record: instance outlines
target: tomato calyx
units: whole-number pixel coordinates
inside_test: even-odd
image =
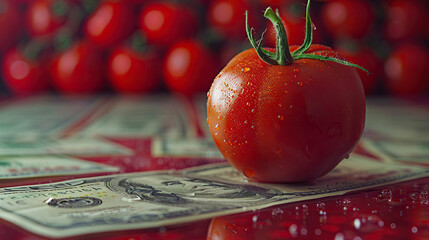
[[[271,7],[267,8],[264,13],[264,17],[271,21],[274,26],[276,33],[276,48],[275,52],[268,51],[261,47],[261,45],[263,38],[263,33],[261,39],[256,42],[252,33],[254,29],[249,27],[248,20],[248,12],[245,13],[246,25],[246,33],[251,44],[260,58],[265,62],[272,65],[283,65],[283,66],[292,64],[294,60],[303,59],[312,59],[326,61],[330,61],[349,66],[355,67],[369,73],[366,69],[360,66],[341,59],[331,57],[312,53],[305,53],[311,46],[313,39],[313,24],[310,15],[310,0],[308,0],[306,8],[306,23],[305,38],[303,43],[299,48],[292,52],[290,52],[286,32],[278,11],[278,9],[275,13]]]

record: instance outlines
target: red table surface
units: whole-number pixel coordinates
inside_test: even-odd
[[[281,205],[264,209],[238,214],[219,217],[207,220],[152,229],[120,231],[73,237],[68,239],[107,239],[111,240],[130,239],[170,239],[174,240],[185,239],[330,239],[429,239],[429,178],[416,180],[347,194],[340,196]],[[220,159],[154,158],[150,156],[150,141],[142,139],[109,139],[115,142],[135,150],[135,156],[93,157],[84,159],[119,167],[123,173],[130,172],[165,169],[178,169],[224,160]],[[34,240],[47,238],[35,235],[5,221],[0,221],[0,239],[17,239]],[[82,177],[96,176],[101,174],[89,174],[77,176],[49,177],[16,181],[0,181],[0,187],[4,187],[51,182]]]
[[[166,239],[170,240],[195,239],[241,239],[245,240],[260,239],[331,239],[339,240],[346,239],[358,240],[369,239],[429,239],[429,178],[425,178],[346,194],[339,196],[280,205],[255,211],[218,217],[211,219],[151,229],[119,231],[79,236],[64,239],[74,239],[147,240]],[[224,161],[224,159],[211,159],[151,157],[151,139],[119,138],[105,138],[109,140],[134,150],[134,156],[87,157],[83,159],[119,167],[121,173],[168,169],[180,169],[210,163]],[[0,220],[0,239],[4,240],[15,239],[30,240],[45,239],[49,238],[36,235],[4,220]],[[83,177],[99,176],[107,173],[99,173],[74,176],[49,177],[6,181],[0,181],[0,187],[6,187],[53,182]],[[362,154],[369,155],[363,149],[358,147],[356,151]]]

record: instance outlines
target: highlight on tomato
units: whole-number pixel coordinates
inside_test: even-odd
[[[10,89],[12,93],[20,95],[26,95],[47,92],[50,88],[50,83],[49,70],[46,57],[47,56],[42,53],[43,49],[42,43],[37,41],[31,41],[24,46],[11,49],[5,54],[2,60],[2,75],[6,85]]]
[[[218,61],[207,47],[206,47],[200,42],[196,40],[184,40],[176,43],[169,49],[164,59],[163,66],[163,75],[165,79],[167,87],[173,92],[179,93],[185,95],[191,95],[203,92],[207,92],[212,82],[213,77],[215,77],[218,70]]]
[[[212,27],[225,38],[231,40],[242,40],[246,39],[246,34],[242,31],[242,27],[245,21],[243,13],[245,11],[253,11],[254,7],[251,5],[251,1],[241,0],[213,0],[210,5],[207,14],[207,20]],[[253,26],[260,21],[253,17],[249,20]]]
[[[222,154],[236,169],[252,180],[264,182],[297,182],[310,181],[328,173],[353,151],[363,132],[365,121],[365,95],[361,80],[356,69],[361,67],[343,60],[337,53],[328,47],[320,45],[312,45],[312,24],[309,13],[310,0],[308,0],[306,10],[306,37],[303,45],[289,47],[284,27],[279,17],[271,8],[267,8],[264,15],[276,26],[278,38],[276,49],[265,49],[253,39],[252,30],[247,23],[246,32],[253,48],[242,52],[233,58],[215,78],[208,94],[207,109],[209,128],[214,141]]]
[[[420,96],[427,92],[429,85],[429,76],[427,72],[429,68],[429,54],[425,46],[415,43],[403,43],[394,48],[393,50],[386,60],[384,65],[385,79],[384,85],[385,85],[389,93],[395,96]]]
[[[375,19],[371,4],[366,0],[331,0],[322,6],[322,14],[321,16],[327,30],[333,35],[338,38],[353,38],[358,39],[367,35],[372,27]]]
[[[139,22],[140,28],[148,42],[148,43],[167,47],[178,41],[194,36],[198,30],[198,20],[194,12],[189,8],[178,3],[168,2],[151,2],[144,6],[139,17]]]
[[[67,94],[87,94],[96,93],[104,87],[105,83],[105,66],[104,59],[99,50],[89,43],[84,41],[78,41],[64,51],[59,53],[54,57],[50,67],[50,72],[54,86],[59,92]]]
[[[140,94],[152,92],[160,85],[160,78],[161,60],[156,51],[145,49],[144,45],[141,39],[141,34],[138,30],[132,38],[133,40],[131,45],[127,45],[125,44],[115,48],[109,56],[108,65],[109,78],[111,86],[116,92],[128,94]]]
[[[111,47],[119,44],[131,35],[136,28],[137,17],[130,5],[122,1],[110,1],[103,1],[92,14],[88,18],[85,25],[85,33],[88,39],[94,43],[103,47]]]

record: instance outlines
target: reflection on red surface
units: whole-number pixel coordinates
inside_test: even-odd
[[[283,205],[245,213],[219,217],[212,219],[185,224],[145,230],[122,231],[75,237],[66,239],[97,239],[120,240],[136,239],[147,240],[166,239],[170,240],[201,239],[213,240],[218,239],[250,240],[255,239],[343,239],[396,239],[400,240],[407,239],[427,239],[429,235],[429,179],[420,179],[420,180],[374,189],[370,191],[353,193],[342,196]],[[30,240],[47,239],[32,234],[4,221],[0,221],[0,239],[23,239]]]
[[[427,239],[429,235],[429,208],[428,191],[429,185],[426,179],[387,187],[365,192],[356,193],[334,198],[304,202],[280,206],[243,214],[220,217],[212,219],[206,239],[247,239],[346,239]]]

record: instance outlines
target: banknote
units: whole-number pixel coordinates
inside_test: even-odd
[[[177,171],[155,171],[113,175],[91,178],[85,178],[47,184],[4,188],[0,188],[0,217],[36,234],[51,237],[67,237],[93,233],[120,230],[141,229],[157,227],[205,219],[217,216],[259,209],[281,204],[343,194],[349,192],[429,176],[429,169],[410,166],[378,162],[353,154],[349,159],[345,160],[327,175],[309,184],[266,184],[254,182],[246,178],[226,163],[208,165]]]
[[[21,156],[26,155],[36,155],[59,154],[68,154],[78,156],[95,156],[118,155],[129,155],[133,153],[133,151],[118,144],[96,137],[83,137],[61,138],[50,137],[26,136],[19,137],[10,137],[8,138],[0,137],[0,156],[13,156],[17,155]]]
[[[115,172],[119,171],[119,168],[93,162],[78,159],[67,156],[55,155],[50,155],[48,156],[20,156],[0,157],[0,180],[13,179],[27,178],[64,175],[74,175],[90,173],[105,172]]]
[[[195,127],[191,126],[186,103],[179,97],[167,95],[153,95],[142,97],[120,96],[111,98],[108,108],[104,110],[104,113],[100,115],[80,131],[77,135],[97,135],[123,137],[142,137],[163,136],[181,138],[195,135]]]
[[[361,141],[361,145],[367,150],[371,153],[387,161],[413,162],[416,163],[424,163],[429,164],[429,140],[425,141],[409,141],[394,139],[379,139],[375,140],[371,139],[365,139]]]
[[[366,122],[364,137],[374,139],[394,139],[408,141],[429,141],[429,106],[421,105],[409,101],[394,99],[384,98],[382,99],[368,99],[367,103]]]
[[[16,100],[10,100],[5,104],[0,107],[0,137],[33,136],[59,136],[64,131],[72,126],[81,119],[97,108],[102,101],[101,97],[64,97],[45,95]]]
[[[188,138],[182,139],[168,138],[156,137],[152,138],[151,147],[151,152],[152,156],[157,157],[175,157],[198,158],[223,158],[223,157],[212,138]]]

